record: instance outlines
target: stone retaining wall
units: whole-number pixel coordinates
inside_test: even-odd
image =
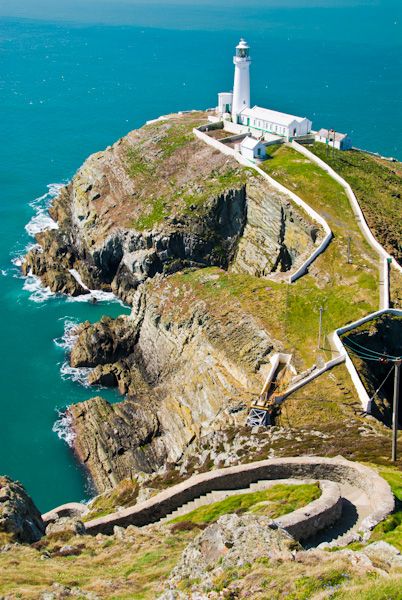
[[[368,530],[387,516],[394,509],[394,497],[388,484],[375,471],[356,463],[341,458],[299,457],[273,459],[211,471],[194,476],[182,483],[167,489],[146,501],[112,514],[86,522],[86,529],[89,534],[112,533],[115,525],[124,527],[129,525],[142,526],[159,520],[184,504],[213,490],[243,489],[260,480],[267,479],[286,479],[290,478],[303,479],[330,480],[337,483],[348,483],[360,489],[370,498],[372,509],[365,525]],[[294,524],[294,529],[304,527],[303,536],[313,535],[321,527],[316,527],[313,514],[304,514],[302,519]],[[321,505],[323,511],[329,509],[329,504]]]
[[[303,507],[275,520],[278,525],[284,529],[297,540],[303,540],[323,529],[334,524],[341,516],[343,503],[338,484],[331,481],[320,481],[320,486],[322,493],[320,497],[316,500]]]

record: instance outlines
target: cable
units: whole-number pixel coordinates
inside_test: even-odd
[[[368,351],[363,353],[361,350],[357,350],[349,345],[347,342],[343,341],[344,345],[353,353],[361,358],[363,358],[369,360],[373,360],[379,362],[383,359],[388,362],[389,361],[393,362],[398,359],[397,357],[393,357],[389,355],[385,354],[372,355],[368,349]]]
[[[377,395],[379,391],[386,381],[393,370],[395,369],[395,365],[392,365],[391,369],[390,370],[386,376],[383,381],[374,393],[371,399],[369,400],[373,400],[376,395]]]
[[[385,353],[380,353],[374,350],[372,350],[363,346],[354,340],[349,338],[346,338],[348,342],[363,349],[366,353],[371,353],[369,354],[377,355],[382,357],[386,357],[390,359],[396,359],[399,357],[395,356],[389,355]]]
[[[354,354],[360,358],[365,359],[363,360],[368,360],[376,362],[380,362],[381,357],[382,358],[386,358],[383,355],[376,357],[369,355],[364,354],[359,352],[344,342],[344,345]]]
[[[349,343],[359,347],[360,348],[365,351],[365,353],[376,356],[381,357],[388,358],[392,360],[394,360],[398,358],[398,357],[385,353],[381,353],[365,347],[359,344],[353,340],[348,338],[346,339]]]

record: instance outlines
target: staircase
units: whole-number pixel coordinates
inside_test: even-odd
[[[214,490],[195,499],[183,505],[170,513],[158,522],[160,524],[168,523],[169,521],[187,514],[200,507],[217,502],[221,501],[233,495],[246,494],[265,490],[278,484],[295,485],[305,484],[314,482],[314,480],[287,479],[285,480],[260,480],[251,484],[248,488],[225,490]]]

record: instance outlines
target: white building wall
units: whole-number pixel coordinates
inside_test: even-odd
[[[234,78],[233,101],[232,112],[235,119],[242,109],[250,107],[250,74],[249,70],[250,66],[250,61],[245,60],[242,62],[237,61],[235,56],[235,71]]]
[[[233,93],[229,92],[222,92],[218,94],[218,110],[220,114],[230,113],[232,111],[233,99]]]

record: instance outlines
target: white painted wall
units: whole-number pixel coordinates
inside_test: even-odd
[[[250,64],[251,62],[249,58],[240,58],[236,56],[233,59],[235,67],[233,95],[233,104],[232,109],[233,119],[237,122],[237,116],[243,108],[250,108]]]

